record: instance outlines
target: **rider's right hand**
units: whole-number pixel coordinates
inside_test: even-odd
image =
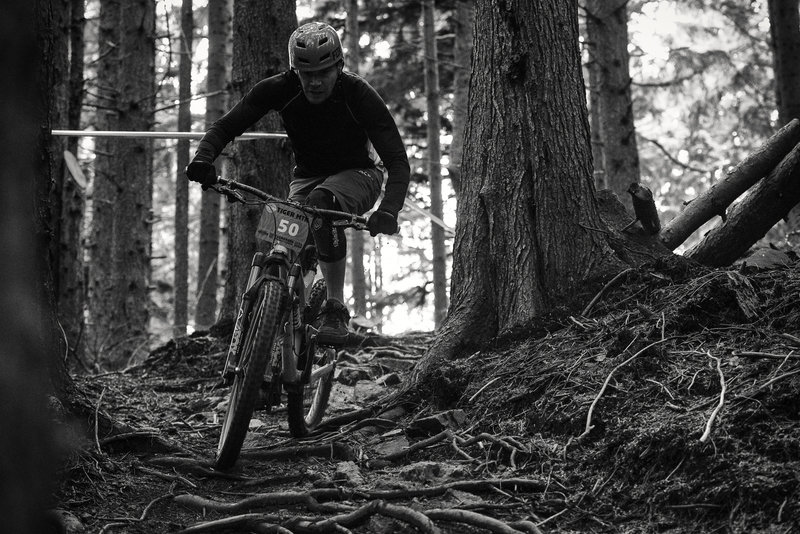
[[[216,170],[213,164],[207,161],[195,159],[186,167],[185,172],[188,179],[192,181],[199,182],[202,186],[204,190],[218,182]]]

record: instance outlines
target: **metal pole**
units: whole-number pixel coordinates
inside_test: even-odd
[[[81,130],[70,130],[54,129],[50,133],[55,136],[101,137],[142,138],[181,139],[201,139],[205,132],[150,132],[128,131],[103,131]],[[283,133],[244,133],[236,138],[236,140],[271,139],[282,139],[288,136]]]

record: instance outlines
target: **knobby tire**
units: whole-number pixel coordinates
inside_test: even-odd
[[[299,391],[287,391],[287,415],[291,435],[297,438],[305,436],[319,424],[326,410],[332,389],[334,369],[313,384],[303,384]],[[320,322],[318,319],[321,307],[326,299],[327,293],[324,279],[319,279],[313,286],[309,294],[303,316],[306,323],[318,328]],[[330,362],[333,349],[327,349],[323,347],[308,355],[313,358],[312,372],[320,366]]]
[[[285,291],[283,283],[273,280],[267,280],[262,284],[252,308],[247,329],[243,337],[239,367],[244,370],[235,376],[230,395],[230,399],[221,430],[215,465],[217,469],[227,469],[233,466],[239,456],[243,442],[248,430],[251,417],[259,398],[259,392],[279,324],[282,319],[285,303]]]

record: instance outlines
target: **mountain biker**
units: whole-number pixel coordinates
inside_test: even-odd
[[[379,197],[385,177],[369,147],[373,147],[387,172],[384,196],[378,208],[368,218],[370,235],[393,234],[398,230],[397,215],[403,206],[409,181],[410,170],[405,148],[396,125],[386,105],[378,94],[362,77],[344,70],[343,50],[337,32],[327,24],[312,21],[296,29],[289,38],[288,47],[290,69],[260,81],[228,113],[212,124],[203,137],[193,159],[186,169],[186,177],[207,187],[218,181],[213,163],[226,145],[270,111],[278,111],[296,158],[288,198],[324,209],[334,209],[361,215],[373,207]],[[327,285],[328,297],[322,308],[323,320],[317,339],[322,343],[341,344],[347,339],[350,315],[344,303],[344,286],[347,246],[344,230],[323,222],[314,226],[312,232],[318,252],[320,269]]]

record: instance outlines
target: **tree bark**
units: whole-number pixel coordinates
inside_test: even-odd
[[[800,117],[800,63],[798,59],[800,55],[800,8],[797,0],[768,0],[771,39],[776,85],[776,90],[780,124],[784,125],[792,120]]]
[[[197,301],[195,313],[195,325],[197,329],[206,329],[216,322],[219,254],[220,248],[220,195],[204,194],[201,201],[201,216],[198,261],[198,276]],[[206,85],[207,96],[205,121],[207,127],[224,114],[228,99],[224,93],[229,78],[228,43],[230,38],[232,9],[231,0],[208,0],[208,69]],[[216,162],[218,176],[224,173],[222,158]]]
[[[347,230],[351,263],[351,276],[353,304],[353,311],[355,316],[366,317],[369,288],[367,282],[364,260],[366,237],[365,233],[360,231]],[[348,70],[355,73],[359,72],[360,55],[359,50],[359,26],[358,19],[359,11],[358,0],[346,0],[346,6],[345,10],[347,15],[346,30],[347,53],[345,57],[347,62]]]
[[[0,19],[4,27],[0,35],[0,109],[0,154],[3,164],[0,168],[0,250],[4,251],[0,257],[0,315],[0,419],[3,429],[0,434],[0,514],[4,531],[26,534],[43,532],[42,512],[48,505],[54,471],[55,437],[48,419],[45,394],[51,385],[60,388],[56,380],[66,374],[54,310],[55,294],[50,247],[54,239],[51,217],[55,144],[48,133],[52,126],[57,78],[64,74],[55,67],[62,64],[67,52],[57,38],[61,7],[42,1],[8,0],[0,4]]]
[[[425,83],[427,116],[428,171],[430,190],[431,214],[441,221],[443,215],[442,196],[440,133],[440,104],[438,62],[434,23],[435,0],[423,0],[422,5],[425,60]],[[434,327],[439,329],[447,313],[447,273],[444,229],[432,220],[431,229],[434,306]]]
[[[79,360],[83,360],[83,350],[85,291],[83,251],[85,200],[84,184],[79,184],[66,169],[63,169],[63,187],[61,192],[59,251],[57,278],[57,294],[59,318],[69,344],[71,353]],[[69,74],[66,89],[67,107],[66,128],[76,130],[80,129],[83,97],[84,70],[84,28],[85,24],[83,0],[70,0],[69,46],[64,48],[69,50]],[[73,155],[77,155],[78,137],[68,137],[65,148]]]
[[[258,81],[288,68],[287,47],[288,38],[296,26],[295,2],[287,0],[264,2],[260,0],[235,0],[233,26],[234,42],[232,80],[234,99],[240,99]],[[234,143],[232,161],[238,181],[260,188],[279,197],[287,196],[292,157],[287,140],[257,140]],[[259,207],[231,204],[228,213],[227,271],[224,296],[220,312],[220,320],[233,321],[239,299],[245,288],[252,256],[256,250],[255,234],[261,211]],[[258,131],[277,131],[280,127],[279,116],[269,113],[254,126]]]
[[[440,367],[443,358],[450,358],[490,340],[500,332],[569,303],[587,278],[622,267],[606,240],[607,233],[599,213],[592,178],[588,122],[578,45],[577,4],[570,0],[505,3],[503,9],[490,0],[477,1],[475,44],[465,145],[463,192],[459,200],[449,314],[434,344],[415,369],[417,379]]]
[[[800,9],[798,0],[768,0],[771,40],[775,77],[775,87],[780,125],[785,125],[792,120],[800,118],[800,63],[798,59],[800,55]],[[800,231],[800,206],[794,206],[787,216],[787,225],[790,232],[796,234]]]
[[[464,135],[467,115],[468,97],[468,90],[470,81],[473,44],[474,0],[457,0],[455,5],[454,22],[455,32],[453,50],[455,66],[453,76],[453,138],[450,148],[450,160],[448,168],[452,187],[457,199],[460,192],[460,179],[463,155]]]
[[[90,245],[91,259],[89,276],[90,332],[87,348],[114,366],[122,365],[133,357],[147,354],[148,322],[152,188],[151,182],[152,160],[152,144],[150,140],[131,138],[120,139],[104,138],[96,141],[96,173],[93,198],[93,215]],[[148,131],[153,120],[155,77],[154,58],[155,0],[102,0],[100,8],[100,46],[97,127],[101,130]]]
[[[716,216],[723,215],[730,204],[773,169],[800,140],[800,119],[795,119],[786,125],[768,140],[756,151],[730,171],[724,179],[714,184],[706,193],[690,202],[685,209],[664,227],[659,234],[661,241],[668,249],[673,250],[679,246],[696,230],[706,222]]]
[[[738,203],[731,209],[726,221],[708,232],[703,240],[685,254],[689,258],[713,267],[727,266],[739,258],[775,224],[786,215],[791,208],[800,201],[800,144],[798,144],[771,173],[752,188],[744,199]]]
[[[188,320],[188,251],[189,185],[184,171],[190,160],[189,139],[181,139],[177,141],[176,160],[177,158],[175,197],[175,263],[173,284],[174,290],[174,336],[185,336]],[[181,35],[179,41],[179,94],[178,131],[191,131],[191,110],[190,112],[192,55],[194,25],[192,7],[192,0],[183,0],[181,6]]]
[[[638,183],[640,179],[638,154],[632,106],[628,45],[627,16],[627,0],[587,0],[586,17],[588,41],[591,57],[590,67],[593,71],[593,80],[597,83],[590,89],[596,94],[597,114],[599,120],[602,161],[595,166],[603,171],[606,187],[612,190],[631,212],[632,203],[626,192],[631,183]]]

